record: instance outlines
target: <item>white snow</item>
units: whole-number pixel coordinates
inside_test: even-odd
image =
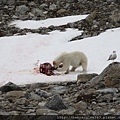
[[[36,21],[34,20],[21,21],[21,20],[14,21],[9,25],[16,25],[16,27],[20,27],[21,29],[25,28],[32,29],[36,29],[40,27],[49,27],[51,25],[57,26],[64,25],[68,23],[75,22],[82,19],[84,19],[89,15],[73,15],[75,16],[70,16],[59,18],[49,18],[45,20]]]
[[[109,55],[113,52],[111,51],[116,50],[117,54],[117,58],[116,61],[120,61],[120,28],[115,28],[117,29],[108,30],[105,32],[97,36],[71,42],[67,42],[72,38],[75,37],[81,34],[82,31],[78,31],[77,29],[68,29],[67,28],[65,32],[55,31],[49,33],[51,34],[47,35],[33,34],[27,33],[29,34],[21,36],[1,37],[0,40],[0,86],[1,86],[10,81],[14,83],[19,85],[40,82],[54,82],[71,81],[75,81],[77,77],[77,75],[81,73],[81,67],[80,67],[75,71],[77,72],[70,72],[68,75],[61,73],[61,75],[55,76],[47,76],[43,74],[34,74],[34,63],[36,63],[38,59],[39,61],[40,59],[40,63],[48,62],[52,63],[53,59],[62,52],[67,51],[65,52],[78,51],[83,51],[88,57],[89,62],[88,67],[88,73],[101,73],[102,70],[113,61],[107,61]],[[20,24],[16,22],[16,26],[20,26],[18,27],[22,28],[28,27],[35,24],[35,27],[32,28],[40,27],[40,23],[37,21],[33,24],[33,21],[27,21],[24,25],[21,20],[21,27]],[[70,16],[66,19],[59,18],[63,21],[59,24],[64,24],[69,22],[69,20],[74,21],[76,17],[77,16]],[[45,26],[46,25],[50,25],[56,23],[55,21],[54,23],[55,18],[53,18],[51,24],[51,21],[43,21]]]

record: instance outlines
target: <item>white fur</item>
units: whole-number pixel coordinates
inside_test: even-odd
[[[72,67],[71,71],[75,71],[75,69],[79,67],[81,65],[83,69],[83,71],[87,71],[87,67],[88,61],[87,57],[83,52],[76,51],[72,52],[69,53],[65,52],[62,53],[54,59],[54,63],[57,63],[53,65],[58,69],[55,70],[60,71],[66,71],[66,74],[69,73],[69,67],[72,66]],[[59,68],[59,66],[62,62],[63,66],[62,68]]]

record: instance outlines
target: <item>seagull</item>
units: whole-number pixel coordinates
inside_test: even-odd
[[[37,68],[39,65],[39,60],[37,60],[38,61],[34,64]]]
[[[113,60],[113,63],[116,58],[117,58],[116,51],[113,51],[113,52],[109,57],[107,61],[112,60]]]

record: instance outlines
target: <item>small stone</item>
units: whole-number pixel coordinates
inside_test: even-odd
[[[106,103],[104,102],[102,102],[97,104],[100,106],[106,106]]]
[[[42,99],[40,96],[32,92],[29,94],[31,95],[31,99],[34,100],[41,101]]]
[[[42,108],[45,106],[46,102],[39,102],[38,105],[41,109]]]
[[[111,113],[107,112],[105,113],[103,114],[105,115],[111,115]]]
[[[44,16],[43,11],[37,8],[33,8],[32,11],[33,14],[38,17],[39,16]]]
[[[16,100],[15,104],[27,106],[29,105],[29,100],[28,100],[25,98],[21,98],[17,100]]]
[[[29,114],[30,113],[34,113],[35,111],[35,109],[30,109],[25,113]]]
[[[37,109],[36,111],[36,115],[45,115],[49,113],[49,110],[47,109]]]
[[[96,105],[97,104],[94,100],[92,103],[92,104]]]
[[[8,112],[4,112],[0,111],[0,115],[10,115],[10,113]]]
[[[48,115],[55,116],[59,114],[52,112],[51,114],[51,112],[46,115]]]
[[[0,102],[4,100],[4,97],[0,97]]]
[[[113,107],[110,111],[110,112],[115,113],[116,111]]]
[[[51,5],[50,5],[49,9],[52,10],[56,10],[56,6],[57,5],[53,4]]]
[[[62,14],[68,11],[65,9],[61,9],[57,11],[58,14]]]
[[[96,101],[101,102],[110,102],[111,101],[113,97],[112,94],[106,94],[101,96],[100,96],[98,100]]]
[[[111,93],[115,94],[119,91],[115,88],[104,88],[106,89],[96,90],[96,92],[105,93],[106,94],[107,93]]]
[[[13,14],[12,19],[18,19],[19,17],[15,15],[14,16]]]
[[[74,104],[75,109],[82,110],[88,109],[87,108],[87,103],[82,101],[77,102],[79,103]]]
[[[67,110],[62,110],[58,112],[60,115],[73,115],[75,112],[76,111],[75,108],[69,107],[71,108],[65,109]]]

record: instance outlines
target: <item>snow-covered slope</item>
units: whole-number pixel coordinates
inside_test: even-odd
[[[81,67],[76,70],[76,72],[68,74],[68,75],[61,73],[61,75],[57,76],[48,76],[41,74],[35,74],[33,68],[35,67],[34,64],[39,58],[40,62],[40,63],[47,62],[53,63],[52,62],[52,60],[58,55],[62,52],[67,51],[65,52],[78,51],[83,51],[88,57],[89,62],[88,67],[88,73],[97,73],[99,74],[111,61],[107,61],[109,55],[113,52],[111,51],[116,50],[118,56],[116,60],[116,61],[120,61],[120,39],[119,41],[120,35],[120,28],[116,28],[118,29],[109,30],[99,35],[99,36],[87,38],[85,39],[71,42],[67,42],[72,38],[75,37],[81,34],[81,31],[79,31],[75,29],[68,29],[64,32],[56,31],[51,32],[49,35],[31,34],[30,33],[26,35],[21,36],[3,37],[0,38],[0,85],[2,85],[8,82],[9,81],[13,82],[17,84],[26,84],[40,82],[52,82],[71,81],[76,80],[77,76],[80,72],[82,70]],[[65,19],[63,20],[63,24],[68,22],[67,20],[75,18],[69,15],[69,19]],[[44,21],[46,25],[47,24],[51,22],[48,21]],[[34,24],[29,21],[29,25]],[[23,29],[26,26],[22,26]],[[28,25],[27,21],[26,24]],[[53,21],[55,20],[54,18]],[[38,24],[40,23],[35,23]]]

